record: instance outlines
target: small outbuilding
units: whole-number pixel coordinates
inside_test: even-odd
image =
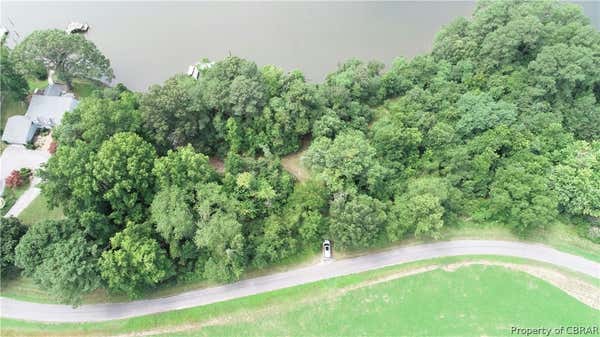
[[[8,118],[2,137],[2,141],[13,144],[26,144],[30,142],[33,138],[38,127],[33,123],[31,119],[25,116],[18,115]]]

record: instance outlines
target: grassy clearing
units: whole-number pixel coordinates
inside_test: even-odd
[[[34,199],[28,207],[24,209],[18,217],[22,222],[28,225],[32,225],[40,221],[45,220],[57,220],[62,219],[65,217],[61,208],[60,207],[52,209],[49,208],[46,198],[41,194]]]
[[[90,96],[93,92],[106,86],[99,81],[95,81],[80,79],[74,79],[73,82],[73,91],[77,98],[82,98]]]
[[[167,334],[171,336],[279,336],[298,332],[303,335],[320,336],[336,335],[349,336],[453,336],[510,335],[511,326],[531,327],[542,326],[593,325],[597,320],[597,312],[562,294],[558,289],[527,275],[508,271],[501,268],[474,266],[450,273],[439,270],[356,290],[341,297],[317,303],[296,306],[290,309],[264,315],[261,319],[212,325],[191,333]],[[523,303],[524,298],[528,298],[527,303]]]
[[[3,336],[58,336],[109,335],[154,330],[166,336],[175,336],[178,328],[192,329],[178,335],[185,336],[234,336],[329,335],[362,336],[366,335],[455,336],[510,335],[510,326],[514,325],[523,327],[573,325],[590,325],[597,321],[597,312],[545,282],[524,273],[491,266],[468,266],[452,272],[437,270],[380,283],[364,286],[366,282],[404,271],[435,264],[446,264],[471,260],[478,257],[453,257],[424,261],[331,279],[206,306],[123,320],[100,323],[68,324],[44,324],[5,319],[0,320]],[[544,264],[514,258],[485,256],[486,260],[536,265]]]
[[[30,91],[32,92],[36,89],[40,89],[40,90],[44,89],[48,86],[48,82],[47,79],[39,80],[41,79],[33,78],[27,78],[27,82],[29,86]]]

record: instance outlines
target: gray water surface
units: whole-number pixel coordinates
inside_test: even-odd
[[[327,3],[305,2],[296,3],[282,2],[239,3],[225,2],[12,2],[2,1],[0,19],[2,25],[24,37],[35,29],[63,28],[71,21],[88,22],[92,27],[87,35],[111,61],[118,82],[122,82],[131,89],[143,91],[151,84],[159,83],[176,73],[186,71],[189,65],[205,57],[215,61],[231,54],[254,60],[260,65],[275,64],[287,70],[300,69],[311,81],[321,81],[327,73],[332,72],[340,61],[354,57],[367,60],[378,60],[388,64],[397,56],[412,57],[429,51],[437,31],[458,16],[470,16],[475,6],[475,2],[339,2]],[[587,2],[582,5],[598,26],[598,2]],[[19,40],[17,34],[10,37]]]

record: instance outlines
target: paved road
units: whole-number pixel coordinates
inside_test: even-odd
[[[306,267],[246,280],[222,286],[186,292],[171,297],[122,303],[96,304],[84,305],[75,309],[65,305],[40,304],[4,298],[0,298],[0,315],[4,317],[35,321],[54,322],[94,322],[126,318],[198,306],[247,296],[339,276],[351,274],[398,264],[439,257],[466,255],[496,255],[520,257],[548,263],[588,275],[600,279],[600,263],[593,262],[581,257],[561,252],[543,245],[537,244],[502,241],[458,240],[398,248],[383,252]]]
[[[10,209],[5,215],[4,217],[18,217],[23,210],[27,208],[36,197],[40,195],[41,191],[37,186],[41,181],[40,177],[35,177],[31,183],[31,187],[24,192]]]

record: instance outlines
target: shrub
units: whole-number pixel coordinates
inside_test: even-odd
[[[32,170],[29,168],[21,168],[19,171],[19,173],[23,179],[24,180],[29,179],[32,174]]]
[[[56,152],[58,145],[58,144],[54,139],[49,146],[48,151],[50,154],[54,154]]]
[[[10,174],[5,180],[6,186],[10,188],[14,188],[19,187],[23,185],[24,181],[23,177],[18,170],[13,170]]]

